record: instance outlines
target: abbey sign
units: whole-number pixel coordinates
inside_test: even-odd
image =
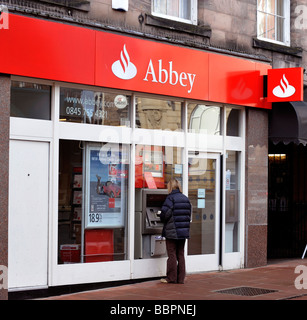
[[[264,95],[263,88],[263,81],[271,66],[267,63],[191,48],[94,29],[86,28],[13,14],[9,13],[10,28],[0,33],[1,44],[5,50],[0,50],[0,72],[20,76],[117,89],[182,98],[260,108],[271,109],[271,104]],[[275,87],[280,86],[275,92],[278,96],[282,95],[279,91],[286,90],[286,95],[292,92],[292,78],[285,73],[285,78],[282,73]]]

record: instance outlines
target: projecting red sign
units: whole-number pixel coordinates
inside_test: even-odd
[[[297,101],[303,101],[303,68],[287,68],[283,69],[274,69],[268,70],[268,85],[267,89],[268,101],[271,102]]]

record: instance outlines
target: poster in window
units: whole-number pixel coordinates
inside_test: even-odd
[[[107,144],[102,146],[87,146],[87,175],[86,179],[87,187],[86,218],[86,228],[119,228],[124,226],[127,196],[126,195],[127,190],[128,168],[123,159],[123,152],[120,147],[112,144]]]

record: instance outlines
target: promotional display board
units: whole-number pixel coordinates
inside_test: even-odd
[[[86,148],[87,165],[86,172],[86,185],[87,189],[86,196],[85,223],[85,228],[117,228],[124,227],[126,204],[127,199],[122,195],[125,195],[128,176],[128,168],[126,164],[122,162],[125,151],[119,149],[118,145],[107,144],[102,146],[92,146],[88,145]]]

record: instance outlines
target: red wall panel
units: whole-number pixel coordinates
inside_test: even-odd
[[[58,23],[53,23],[49,21],[10,14],[9,23],[9,29],[5,30],[0,30],[0,39],[1,43],[0,58],[1,63],[0,68],[0,72],[18,75],[71,82],[89,84],[94,84],[95,56],[95,31],[89,29]]]

